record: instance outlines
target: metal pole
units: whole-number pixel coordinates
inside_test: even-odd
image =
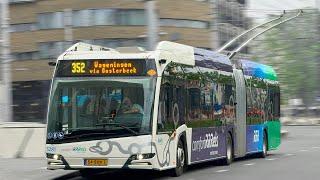
[[[210,0],[211,16],[211,21],[210,25],[211,33],[210,31],[211,45],[211,49],[217,49],[215,48],[219,47],[220,38],[218,26],[219,22],[219,15],[220,17],[218,5],[219,5],[219,0]]]
[[[156,2],[153,0],[146,0],[145,5],[146,12],[147,18],[147,46],[148,50],[154,50],[159,40],[158,33],[158,19],[156,11]]]
[[[73,38],[72,21],[72,9],[64,9],[64,38],[66,42],[71,42],[71,43],[73,42]]]
[[[1,68],[0,77],[0,109],[1,115],[0,122],[8,122],[12,121],[12,94],[11,89],[12,91],[11,84],[11,67],[10,46],[10,41],[9,20],[9,7],[8,0],[1,0],[1,37],[2,41],[1,46],[1,61],[0,66],[1,64],[0,70]]]

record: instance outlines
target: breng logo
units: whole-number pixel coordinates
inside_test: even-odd
[[[219,146],[218,139],[219,138],[217,133],[215,131],[215,134],[211,133],[205,134],[205,137],[200,136],[199,140],[192,141],[192,151],[199,151],[210,148],[217,147]]]
[[[253,141],[254,142],[259,142],[259,130],[254,130]]]

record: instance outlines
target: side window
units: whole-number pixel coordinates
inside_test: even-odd
[[[167,81],[167,79],[163,77],[160,91],[159,104],[158,115],[158,119],[157,126],[158,132],[166,132],[174,130],[174,123],[171,117],[171,112],[172,106],[171,101],[172,103],[172,93],[169,82],[165,82]]]
[[[278,87],[277,89],[274,96],[274,107],[273,105],[274,111],[273,110],[274,114],[273,120],[279,120],[280,116],[280,91]]]
[[[226,121],[227,124],[232,124],[234,122],[235,118],[235,104],[234,93],[235,89],[234,88],[231,84],[226,84],[225,87],[224,105],[224,117]]]
[[[232,85],[232,75],[225,74],[221,75],[216,71],[212,69],[200,67],[195,67],[193,68],[186,68],[185,71],[187,74],[187,103],[187,109],[188,119],[187,123],[188,127],[209,127],[220,126],[226,123],[232,123],[235,117],[234,96],[234,88]]]
[[[185,123],[185,116],[186,112],[185,108],[186,96],[184,80],[180,77],[179,73],[179,69],[174,64],[167,67],[163,75],[162,76],[162,80],[161,84],[159,101],[158,118],[157,126],[158,132],[166,132],[171,131],[175,129],[180,125]]]

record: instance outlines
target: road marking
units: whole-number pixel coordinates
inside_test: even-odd
[[[294,154],[286,154],[283,156],[294,156]]]
[[[320,149],[320,147],[315,147],[317,146],[313,147],[311,148],[313,149]]]
[[[216,171],[216,173],[228,172],[230,170],[228,169],[224,169]]]
[[[244,166],[251,166],[256,164],[254,163],[246,163],[248,164],[244,164]]]
[[[308,152],[310,150],[303,149],[298,151],[302,152]]]
[[[276,160],[278,158],[268,158],[264,160],[271,161]]]
[[[41,167],[38,169],[47,170],[47,167]]]

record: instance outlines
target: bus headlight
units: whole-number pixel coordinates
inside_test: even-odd
[[[155,153],[146,153],[144,154],[136,154],[131,156],[131,160],[136,160],[149,159],[154,157],[155,155]]]
[[[137,160],[141,160],[145,157],[141,154],[138,154],[137,156]]]
[[[61,158],[62,156],[58,154],[51,154],[47,153],[47,157],[48,159],[61,160]]]

